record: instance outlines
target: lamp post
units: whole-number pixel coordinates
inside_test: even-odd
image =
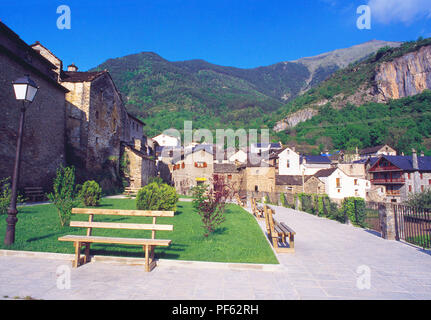
[[[21,113],[18,132],[18,136],[15,160],[13,175],[10,205],[8,211],[8,216],[6,220],[7,224],[7,228],[5,237],[4,244],[8,246],[14,243],[15,239],[15,226],[18,220],[16,216],[18,212],[16,207],[17,195],[17,189],[19,178],[20,161],[22,145],[22,140],[24,125],[26,106],[26,104],[32,103],[38,90],[38,88],[34,81],[27,75],[12,82],[16,100],[22,101]]]

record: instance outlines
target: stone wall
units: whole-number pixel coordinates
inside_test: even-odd
[[[35,81],[39,89],[34,101],[28,108],[26,113],[22,151],[21,173],[18,187],[31,186],[42,186],[46,191],[50,190],[57,168],[65,163],[65,91],[52,80],[48,79],[35,70],[21,63],[14,57],[0,50],[0,107],[0,178],[12,176],[16,150],[17,134],[19,123],[21,103],[16,100],[11,82],[27,74]]]
[[[127,156],[129,165],[128,166],[128,174],[126,178],[129,180],[129,186],[135,188],[140,188],[148,184],[150,177],[157,177],[157,169],[156,162],[150,159],[146,156],[138,151],[134,149],[129,146],[125,146],[124,151]]]

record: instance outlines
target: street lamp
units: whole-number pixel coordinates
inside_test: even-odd
[[[15,226],[18,220],[16,216],[18,212],[16,208],[17,192],[17,187],[19,179],[19,173],[22,144],[22,140],[24,125],[26,106],[26,102],[28,104],[32,103],[38,90],[36,83],[26,75],[25,76],[14,81],[12,83],[14,89],[16,101],[22,101],[21,113],[19,126],[16,152],[13,176],[12,185],[10,206],[8,210],[8,216],[6,220],[7,224],[7,228],[4,243],[6,245],[10,245],[14,243],[15,239]]]

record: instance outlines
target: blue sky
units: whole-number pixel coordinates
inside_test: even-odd
[[[28,0],[12,1],[0,0],[0,19],[29,44],[39,41],[50,49],[68,65],[73,62],[83,71],[96,66],[108,59],[145,51],[152,51],[171,61],[202,59],[220,65],[248,68],[268,65],[282,61],[292,60],[354,45],[374,39],[393,41],[415,40],[420,36],[431,37],[431,0],[273,0],[121,0],[87,0]],[[355,24],[360,15],[356,12],[359,5],[369,5],[371,9],[371,30],[359,30]],[[57,29],[57,8],[61,5],[68,5],[71,10],[71,30],[61,30]]]

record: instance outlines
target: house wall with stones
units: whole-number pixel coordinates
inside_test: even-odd
[[[127,177],[129,180],[129,186],[135,188],[140,188],[148,184],[150,177],[154,177],[157,176],[157,170],[156,161],[151,159],[143,153],[130,146],[125,145],[123,151],[126,155],[128,160],[128,172]]]
[[[28,106],[25,116],[25,121],[21,160],[19,188],[26,186],[42,186],[46,191],[50,190],[58,167],[65,164],[65,96],[66,90],[56,83],[56,74],[52,71],[55,67],[29,46],[7,27],[0,22],[0,88],[0,142],[0,179],[12,176],[15,158],[18,128],[22,103],[16,100],[12,85],[13,81],[27,74],[35,81],[39,88],[33,103]]]
[[[188,154],[181,160],[174,161],[173,166],[172,176],[175,187],[178,193],[186,195],[190,195],[191,189],[199,183],[207,184],[211,184],[214,172],[213,159],[213,155],[203,150],[202,150]]]

